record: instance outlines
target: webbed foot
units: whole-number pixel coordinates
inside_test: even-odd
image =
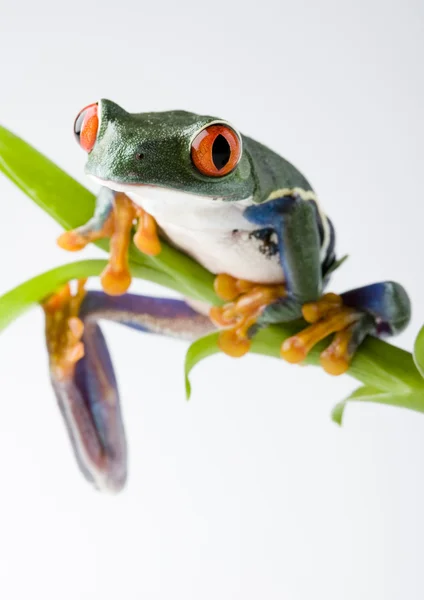
[[[303,361],[311,350],[316,344],[330,335],[335,334],[332,342],[320,355],[320,364],[326,372],[333,375],[339,375],[346,372],[357,349],[367,335],[374,332],[376,328],[374,317],[358,308],[347,306],[343,303],[342,297],[329,292],[316,302],[311,302],[303,305],[302,312],[304,319],[311,325],[295,335],[285,340],[281,347],[281,357],[291,363],[299,363]]]
[[[132,229],[135,221],[138,221],[137,228],[133,240],[137,248],[145,254],[152,256],[159,254],[161,247],[154,218],[134,203],[124,193],[115,193],[113,210],[100,227],[96,226],[97,221],[90,222],[86,225],[64,233],[56,240],[59,246],[69,251],[79,251],[91,242],[110,237],[110,255],[109,262],[101,276],[101,281],[104,291],[110,295],[120,295],[126,292],[131,282],[131,277],[128,265],[128,252]]]
[[[229,356],[236,357],[241,357],[249,351],[251,344],[248,331],[254,326],[265,307],[282,298],[287,294],[284,285],[265,285],[253,283],[248,281],[234,278],[226,274],[219,274],[215,279],[214,288],[217,295],[223,300],[228,301],[223,307],[211,307],[209,315],[213,323],[221,329],[218,342],[220,349]]]
[[[84,288],[85,280],[79,280],[77,284],[76,294],[72,294],[71,287],[69,283],[64,286],[57,292],[46,300],[43,305],[45,316],[45,326],[46,338],[50,361],[51,372],[58,381],[63,380],[72,376],[76,364],[84,355],[84,346],[81,340],[84,332],[84,326],[82,321],[79,317],[80,308],[86,293]]]

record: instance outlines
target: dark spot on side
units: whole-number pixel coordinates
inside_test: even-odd
[[[275,231],[271,228],[266,228],[251,232],[249,235],[249,239],[255,239],[260,242],[259,249],[258,247],[260,253],[269,258],[278,254],[278,244],[271,239]]]

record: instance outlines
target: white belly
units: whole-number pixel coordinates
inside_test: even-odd
[[[248,230],[226,231],[198,231],[181,227],[158,219],[158,223],[169,240],[176,246],[192,257],[212,273],[227,273],[237,278],[244,279],[260,283],[278,283],[284,280],[282,270],[277,256],[266,257],[259,250],[260,244],[257,240],[250,238]]]
[[[263,252],[263,242],[250,235],[257,228],[243,217],[243,212],[246,206],[250,204],[250,199],[234,202],[230,202],[181,192],[153,186],[120,185],[111,182],[112,189],[126,193],[133,201],[153,216],[168,240],[214,274],[227,273],[234,277],[262,283],[279,283],[285,280],[277,254],[270,255]],[[109,182],[101,182],[107,186]]]

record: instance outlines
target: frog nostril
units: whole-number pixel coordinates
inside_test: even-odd
[[[143,160],[144,158],[144,153],[138,152],[135,156],[137,160]]]

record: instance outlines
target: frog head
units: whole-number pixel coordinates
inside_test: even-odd
[[[254,189],[254,179],[248,154],[244,150],[243,137],[234,127],[224,120],[209,116],[201,116],[187,111],[170,111],[133,114],[128,112],[113,102],[104,99],[83,109],[75,120],[74,133],[80,145],[88,154],[85,172],[105,186],[115,189],[130,186],[156,186],[197,195],[233,201],[242,200],[252,196]]]

